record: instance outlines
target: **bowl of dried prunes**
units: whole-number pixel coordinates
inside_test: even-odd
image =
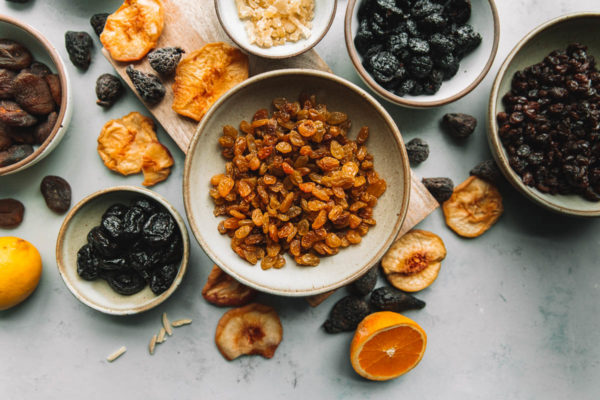
[[[578,13],[559,17],[543,24],[529,33],[515,46],[502,65],[492,88],[488,112],[488,138],[491,150],[501,170],[512,185],[532,201],[555,212],[578,216],[600,216],[600,72],[594,59],[600,55],[600,38],[589,33],[596,30],[600,20],[600,13]]]
[[[67,129],[71,116],[72,104],[70,100],[69,79],[63,62],[56,48],[39,32],[30,26],[8,16],[0,15],[0,176],[20,171],[33,165],[50,153],[59,143]]]
[[[361,79],[380,96],[393,103],[412,108],[424,108],[441,106],[455,101],[469,93],[481,82],[488,72],[496,55],[499,39],[499,20],[494,0],[349,0],[345,17],[345,41],[351,60]]]
[[[82,200],[70,211],[62,225],[57,242],[56,255],[59,271],[65,283],[74,296],[86,305],[105,313],[117,315],[131,315],[148,310],[162,303],[177,289],[186,271],[189,257],[189,240],[185,224],[178,212],[161,196],[147,189],[129,186],[120,186],[95,192]]]

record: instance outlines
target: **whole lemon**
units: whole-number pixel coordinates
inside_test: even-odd
[[[42,262],[41,257],[38,251],[32,244],[25,240],[15,237],[0,237],[0,311],[8,309],[20,303],[24,300],[34,291],[38,284],[41,277],[42,269]]]

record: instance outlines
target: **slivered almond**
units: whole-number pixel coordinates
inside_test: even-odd
[[[173,334],[170,322],[169,321],[166,313],[163,313],[162,316],[162,321],[163,327],[168,335],[170,336]]]
[[[191,324],[193,320],[189,319],[181,319],[179,320],[174,321],[170,324],[174,327],[178,327]]]
[[[126,352],[127,350],[125,346],[120,347],[118,350],[111,354],[106,358],[108,360],[106,361],[112,362],[118,358]]]
[[[152,356],[154,354],[155,348],[157,341],[157,335],[153,335],[153,336],[149,344],[149,352]]]
[[[155,343],[159,344],[163,343],[165,340],[165,336],[166,332],[164,328],[161,328],[158,335],[157,342]]]

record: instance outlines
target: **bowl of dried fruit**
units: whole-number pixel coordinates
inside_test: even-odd
[[[387,112],[374,98],[352,83],[328,73],[310,70],[291,69],[270,72],[253,77],[233,89],[219,99],[202,120],[189,146],[184,173],[184,200],[189,223],[199,243],[216,264],[237,280],[258,290],[284,296],[305,296],[325,292],[347,284],[360,276],[379,260],[398,233],[407,211],[410,189],[410,172],[407,155],[399,130]]]
[[[221,25],[228,36],[241,48],[247,52],[264,58],[279,59],[296,56],[313,48],[325,35],[329,29],[335,16],[337,0],[309,0],[281,1],[265,0],[261,1],[247,0],[214,0],[216,12]]]
[[[39,32],[30,26],[11,17],[0,15],[0,172],[0,176],[20,171],[33,165],[49,154],[59,143],[67,129],[71,116],[72,107],[69,80],[64,64],[56,48]]]
[[[514,48],[501,66],[492,89],[488,112],[488,138],[491,150],[502,171],[511,184],[528,198],[541,206],[560,213],[579,216],[599,216],[600,212],[600,75],[593,58],[600,56],[600,38],[589,34],[600,22],[600,13],[579,13],[560,17],[543,24],[526,35]]]
[[[56,250],[57,265],[61,276],[72,294],[83,303],[101,312],[116,315],[128,315],[143,312],[155,307],[170,297],[180,284],[186,271],[189,257],[189,240],[185,224],[178,212],[161,196],[147,189],[130,186],[120,186],[98,191],[86,197],[73,207],[65,219],[59,233]]]
[[[469,93],[481,82],[488,72],[496,55],[499,39],[499,20],[494,0],[452,0],[446,1],[424,0],[415,1],[401,0],[349,0],[344,23],[346,46],[353,64],[361,79],[380,96],[393,103],[412,108],[424,108],[441,106],[455,101]]]

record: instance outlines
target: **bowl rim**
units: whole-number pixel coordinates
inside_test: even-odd
[[[476,79],[465,88],[459,92],[446,98],[433,101],[422,101],[410,100],[392,93],[387,90],[377,83],[363,67],[354,44],[351,27],[354,11],[358,2],[363,0],[348,0],[344,22],[344,32],[346,47],[351,60],[354,67],[361,79],[373,90],[380,96],[393,103],[402,106],[410,108],[429,108],[442,106],[453,102],[465,96],[477,87],[489,72],[496,56],[499,45],[500,33],[500,23],[497,8],[494,0],[487,0],[491,8],[493,18],[494,30],[494,35],[492,49],[485,65],[483,69]]]
[[[597,211],[591,210],[587,211],[563,206],[551,201],[523,183],[517,174],[512,170],[504,153],[503,146],[499,139],[498,130],[496,119],[497,109],[496,105],[499,93],[501,83],[509,67],[517,54],[527,44],[539,34],[547,29],[566,21],[581,18],[600,18],[600,12],[576,12],[562,15],[547,21],[537,26],[524,36],[512,49],[499,69],[492,86],[489,98],[488,111],[488,127],[487,134],[489,147],[496,162],[503,174],[512,185],[527,198],[549,210],[563,214],[582,217],[587,217],[600,216],[600,207]]]
[[[183,178],[183,193],[185,209],[188,222],[194,236],[210,259],[227,273],[244,284],[262,292],[283,296],[294,297],[310,296],[327,292],[349,284],[363,274],[381,258],[397,237],[407,214],[411,191],[411,172],[405,147],[400,131],[393,119],[381,104],[371,95],[355,84],[333,74],[316,70],[295,68],[270,71],[256,75],[239,84],[217,100],[200,122],[189,144],[185,164]],[[195,153],[191,151],[203,137],[203,130],[220,105],[245,87],[267,79],[275,78],[289,75],[300,75],[331,80],[354,91],[372,105],[385,121],[390,128],[399,149],[402,161],[402,170],[405,178],[403,183],[405,195],[396,215],[397,220],[392,230],[378,252],[358,271],[347,277],[327,286],[304,290],[284,290],[274,289],[255,282],[239,274],[228,266],[208,245],[201,230],[196,224],[190,191],[190,177]]]
[[[56,137],[58,133],[63,127],[66,113],[67,113],[67,104],[69,87],[66,69],[63,61],[55,47],[37,30],[31,26],[16,19],[10,16],[0,14],[0,22],[11,24],[33,36],[37,40],[41,43],[56,67],[61,86],[61,102],[56,122],[50,134],[43,143],[36,148],[33,153],[16,163],[4,167],[0,167],[0,176],[21,170],[26,165],[34,165],[31,162],[35,160],[44,153],[46,149]]]
[[[62,223],[58,236],[56,246],[56,260],[58,269],[63,281],[68,288],[72,295],[84,304],[96,310],[106,314],[123,316],[137,314],[151,309],[157,306],[169,298],[180,285],[187,270],[189,260],[190,250],[189,238],[186,226],[184,220],[174,207],[169,203],[167,199],[157,193],[145,188],[123,185],[99,190],[88,195],[78,202],[69,212]],[[181,231],[183,246],[183,254],[179,270],[170,288],[150,301],[141,305],[125,310],[118,310],[105,306],[94,303],[79,291],[75,285],[68,279],[65,272],[68,267],[62,257],[64,243],[66,232],[77,212],[91,201],[106,194],[120,191],[133,192],[147,196],[163,205],[174,218]]]
[[[279,60],[294,57],[302,54],[310,50],[320,42],[330,29],[335,18],[337,7],[337,0],[333,0],[333,8],[329,19],[322,33],[314,41],[310,42],[307,47],[295,52],[287,54],[277,55],[265,54],[256,50],[253,45],[249,46],[242,44],[228,28],[224,21],[220,8],[220,0],[214,0],[214,6],[217,16],[218,21],[226,34],[238,47],[251,54],[262,58]]]

